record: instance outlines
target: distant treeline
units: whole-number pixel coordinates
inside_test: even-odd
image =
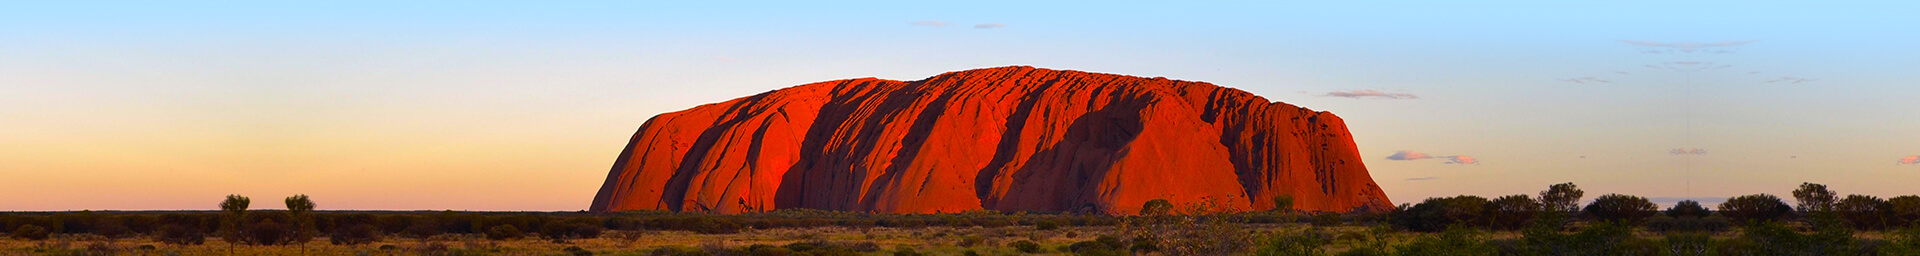
[[[1070,226],[1112,226],[1130,222],[1130,217],[1075,214],[977,211],[936,214],[886,214],[797,209],[727,215],[641,211],[610,213],[566,212],[480,212],[426,211],[408,212],[312,211],[313,203],[304,196],[288,197],[287,209],[249,210],[247,197],[229,196],[218,211],[125,212],[105,211],[0,213],[0,231],[18,239],[44,239],[52,234],[89,234],[114,239],[145,235],[169,244],[200,244],[210,235],[240,244],[271,245],[303,243],[320,236],[335,244],[363,244],[389,237],[425,238],[443,234],[479,234],[491,239],[519,239],[525,237],[559,240],[596,237],[608,230],[686,231],[709,234],[728,234],[750,229],[837,227],[859,228],[982,227],[1029,226],[1044,230]],[[1820,184],[1805,183],[1792,195],[1798,203],[1790,206],[1779,197],[1763,194],[1736,196],[1712,209],[1688,200],[1663,210],[1644,197],[1618,194],[1601,195],[1582,207],[1585,193],[1571,183],[1553,185],[1536,195],[1512,195],[1488,199],[1476,196],[1432,198],[1391,209],[1342,213],[1293,211],[1291,197],[1277,197],[1275,211],[1235,212],[1172,205],[1160,199],[1143,206],[1142,216],[1190,215],[1212,223],[1245,224],[1307,222],[1317,226],[1357,224],[1420,232],[1438,232],[1452,229],[1513,230],[1536,228],[1575,232],[1581,223],[1642,228],[1655,232],[1722,232],[1745,226],[1772,223],[1804,223],[1813,227],[1882,230],[1912,227],[1920,220],[1920,196],[1901,196],[1888,199],[1862,195],[1839,196]]]

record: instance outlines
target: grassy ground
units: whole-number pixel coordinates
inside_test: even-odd
[[[757,244],[778,245],[808,241],[840,241],[856,243],[870,242],[878,251],[868,253],[875,255],[888,254],[903,247],[934,255],[959,255],[968,250],[984,255],[1012,255],[1018,253],[1008,245],[1014,241],[1029,240],[1039,242],[1048,252],[1074,242],[1092,240],[1096,235],[1112,233],[1111,228],[1081,227],[1064,227],[1057,230],[1042,231],[1027,227],[1009,227],[997,228],[958,228],[936,227],[912,229],[879,228],[857,229],[832,227],[827,228],[754,230],[733,234],[703,234],[679,231],[608,231],[599,238],[570,240],[565,243],[529,238],[496,241],[472,234],[442,235],[424,239],[388,237],[371,244],[351,246],[331,245],[322,237],[301,246],[230,246],[215,237],[209,237],[205,244],[184,246],[162,244],[145,237],[114,240],[110,241],[96,237],[58,235],[45,241],[0,240],[0,255],[84,255],[90,252],[110,252],[116,255],[414,255],[436,252],[455,252],[488,255],[568,255],[564,248],[579,247],[600,255],[647,255],[656,248],[671,246],[694,248],[721,246],[736,248]]]
[[[390,237],[371,244],[351,246],[331,245],[323,237],[299,246],[230,246],[217,238],[209,237],[206,244],[186,246],[167,245],[142,237],[108,241],[97,236],[79,236],[59,235],[44,241],[0,239],[0,255],[418,255],[439,253],[457,255],[569,255],[566,247],[578,247],[599,255],[648,255],[660,247],[707,248],[738,248],[756,244],[777,245],[809,241],[832,241],[851,244],[870,243],[868,255],[890,255],[901,247],[932,255],[963,255],[967,250],[983,255],[1021,255],[1010,244],[1016,241],[1029,240],[1039,242],[1044,251],[1041,255],[1065,255],[1060,248],[1075,242],[1091,240],[1099,235],[1115,233],[1112,227],[1065,227],[1055,230],[1037,230],[1030,226],[1011,226],[997,228],[955,228],[939,227],[904,229],[878,227],[862,229],[834,227],[823,228],[754,230],[733,234],[702,234],[678,231],[608,231],[599,238],[570,240],[565,243],[529,238],[510,240],[488,240],[476,234],[441,235],[425,239]],[[1366,243],[1397,245],[1428,234],[1384,231],[1376,228],[1359,226],[1340,226],[1323,229],[1336,239],[1327,248],[1329,252],[1339,252]],[[1262,235],[1300,232],[1310,227],[1303,224],[1276,224],[1272,225],[1247,225],[1247,231]],[[1515,238],[1521,235],[1511,232],[1493,232],[1489,238]],[[1886,234],[1874,232],[1856,233],[1859,238],[1880,238]],[[1658,233],[1639,231],[1641,237],[1661,237]],[[1734,236],[1736,232],[1722,232],[1717,237]]]

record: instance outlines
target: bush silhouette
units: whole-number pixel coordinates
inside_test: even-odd
[[[1018,251],[1024,253],[1037,253],[1041,251],[1040,245],[1032,241],[1028,240],[1022,240],[1011,243],[1011,247],[1012,246]]]
[[[1344,223],[1344,221],[1339,213],[1323,212],[1312,216],[1311,220],[1311,224],[1315,226],[1325,227],[1338,226]]]
[[[252,244],[261,245],[285,245],[291,243],[294,238],[294,230],[290,227],[286,225],[269,218],[247,225],[245,231],[247,241]]]
[[[1755,194],[1732,197],[1718,207],[1719,212],[1724,216],[1737,223],[1765,222],[1779,220],[1791,213],[1792,208],[1775,196],[1766,194]]]
[[[1665,213],[1668,217],[1675,218],[1685,218],[1689,217],[1694,218],[1703,218],[1708,216],[1712,213],[1696,201],[1692,200],[1684,200],[1675,204],[1675,206],[1668,209]]]
[[[1878,230],[1886,227],[1886,223],[1890,216],[1891,203],[1876,197],[1856,194],[1848,196],[1835,204],[1834,209],[1839,215],[1855,228],[1865,230]]]
[[[1423,232],[1437,232],[1446,230],[1451,225],[1481,225],[1484,208],[1489,202],[1483,197],[1462,195],[1448,198],[1429,198],[1422,202],[1400,210],[1391,218],[1394,226],[1404,229]]]
[[[517,239],[522,236],[522,231],[514,226],[512,225],[497,225],[487,230],[486,237],[491,240],[508,240]]]
[[[1645,198],[1636,196],[1617,194],[1608,194],[1597,197],[1595,201],[1584,209],[1585,214],[1602,221],[1621,222],[1628,224],[1636,224],[1644,222],[1648,218],[1657,213],[1657,206]]]
[[[329,243],[337,245],[354,245],[367,244],[379,241],[381,234],[379,228],[371,224],[360,223],[342,227],[335,227],[329,236]]]
[[[1800,187],[1792,192],[1797,201],[1797,205],[1796,209],[1801,212],[1820,212],[1831,211],[1836,199],[1836,193],[1827,189],[1826,185],[1810,183],[1802,183]]]
[[[1920,227],[1916,222],[1920,222],[1920,196],[1908,195],[1890,198],[1887,200],[1889,204],[1889,212],[1891,225],[1898,227]]]
[[[1542,209],[1542,205],[1527,195],[1510,195],[1497,198],[1489,202],[1485,208],[1489,226],[1496,229],[1513,230],[1525,227],[1530,222],[1535,219]]]
[[[1144,203],[1138,215],[1147,216],[1158,216],[1170,214],[1174,207],[1167,199],[1153,199]]]
[[[15,229],[11,234],[12,238],[23,240],[45,240],[50,236],[50,232],[46,228],[31,224],[25,224],[27,225],[22,225]]]
[[[1540,200],[1545,212],[1569,213],[1580,210],[1578,203],[1585,193],[1572,183],[1563,183],[1559,184],[1551,185],[1547,191],[1541,191]]]

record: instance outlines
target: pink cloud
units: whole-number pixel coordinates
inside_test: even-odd
[[[1453,156],[1446,156],[1440,157],[1449,160],[1444,164],[1460,164],[1464,165],[1471,164],[1478,164],[1478,160],[1470,156],[1462,155],[1457,155]]]
[[[1336,97],[1340,97],[1360,99],[1367,98],[1400,99],[1418,99],[1419,96],[1407,93],[1400,93],[1382,92],[1374,90],[1366,89],[1364,90],[1340,91],[1329,92],[1321,96]]]
[[[1920,164],[1920,155],[1914,155],[1912,156],[1908,156],[1904,157],[1899,160],[1898,164]]]
[[[1408,160],[1429,159],[1433,157],[1423,153],[1405,150],[1401,150],[1390,156],[1386,159],[1393,160],[1405,161]]]

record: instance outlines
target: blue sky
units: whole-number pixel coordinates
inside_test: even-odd
[[[7,3],[0,11],[0,85],[0,171],[0,205],[1,210],[212,208],[211,201],[231,192],[270,197],[306,193],[333,209],[575,210],[585,207],[620,147],[639,124],[652,115],[809,82],[861,77],[913,80],[948,71],[1015,65],[1206,81],[1345,117],[1375,178],[1397,203],[1462,193],[1489,196],[1536,192],[1551,183],[1577,182],[1591,194],[1624,193],[1653,197],[1718,197],[1754,193],[1784,194],[1801,182],[1826,183],[1839,192],[1888,196],[1920,193],[1906,183],[1920,177],[1920,166],[1894,164],[1902,157],[1920,154],[1920,81],[1920,28],[1911,2],[1610,1],[1434,3],[1393,1],[1276,3],[953,2],[949,3],[643,3],[355,2],[262,3],[232,2],[150,3],[145,2]],[[1386,160],[1401,150],[1479,159],[1476,165],[1443,164],[1441,160]],[[1667,43],[1752,42],[1695,51],[1627,44],[1621,40]],[[1417,99],[1325,97],[1357,90],[1416,95]],[[1705,149],[1706,155],[1673,155],[1670,149]]]

